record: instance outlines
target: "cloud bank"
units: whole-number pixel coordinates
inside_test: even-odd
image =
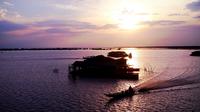
[[[166,27],[150,27],[144,31],[125,36],[120,34],[120,32],[116,32],[113,34],[109,34],[97,32],[94,31],[105,30],[111,31],[108,29],[116,29],[118,25],[111,24],[107,24],[100,26],[95,25],[87,22],[75,21],[52,20],[35,22],[31,23],[16,23],[4,20],[1,20],[0,23],[0,39],[0,48],[7,47],[5,48],[14,47],[80,47],[85,46],[83,47],[94,46],[120,46],[127,45],[131,46],[137,45],[135,46],[144,45],[200,45],[200,39],[199,35],[200,25],[185,25],[186,21],[172,21],[168,20],[152,21],[148,21],[141,24],[152,26],[168,26]],[[152,39],[150,40],[146,38]]]
[[[200,0],[190,3],[186,6],[189,10],[194,11],[200,11]]]
[[[166,20],[160,20],[156,21],[147,21],[140,23],[144,25],[155,26],[170,26],[181,25],[187,23],[184,21],[180,21]]]

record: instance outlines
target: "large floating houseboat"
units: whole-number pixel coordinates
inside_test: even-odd
[[[129,55],[122,51],[111,51],[113,52],[109,52],[107,57],[102,55],[86,57],[85,56],[83,61],[76,61],[72,64],[69,67],[69,74],[73,76],[86,77],[95,77],[110,78],[129,79],[135,79],[135,80],[139,79],[139,72],[138,74],[139,68],[132,68],[127,65],[127,59],[125,58],[132,57],[132,56],[130,53]]]

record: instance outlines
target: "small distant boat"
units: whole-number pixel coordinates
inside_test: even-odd
[[[115,98],[120,98],[133,96],[135,94],[135,90],[130,86],[128,90],[123,91],[114,93],[104,94],[105,96]]]
[[[200,56],[200,51],[194,51],[189,55],[192,56]]]

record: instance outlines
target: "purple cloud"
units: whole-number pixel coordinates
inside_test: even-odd
[[[45,30],[45,32],[50,33],[65,33],[71,31],[69,29],[55,28],[52,28]]]
[[[188,14],[175,13],[170,13],[172,14],[168,14],[168,16],[188,16]]]
[[[3,33],[17,30],[21,30],[27,28],[27,26],[22,24],[19,24],[11,22],[4,20],[0,20],[0,33]]]
[[[34,22],[28,25],[34,26],[41,27],[62,27],[66,26],[65,23],[65,21],[61,20],[46,20],[48,21],[44,21]]]
[[[19,38],[24,38],[24,40],[31,41],[29,40],[34,40],[34,38],[37,38],[39,40],[43,38],[69,38],[73,37],[77,35],[79,35],[85,32],[86,31],[80,31],[72,30],[66,27],[66,24],[63,24],[62,21],[54,22],[48,22],[50,21],[44,22],[37,22],[29,24],[23,23],[25,24],[20,24],[4,20],[0,21],[0,35],[1,43],[3,44],[4,41],[12,38],[14,39],[10,40],[11,41],[17,39],[15,38],[21,39]]]
[[[15,5],[10,2],[6,1],[5,1],[2,3],[8,6],[13,6]]]
[[[119,27],[115,24],[106,24],[98,28],[101,29],[114,29]]]
[[[178,25],[186,23],[185,21],[180,21],[166,20],[161,20],[157,21],[147,21],[140,23],[144,25],[157,26],[167,26]]]
[[[72,20],[65,21],[63,20],[47,20],[49,21],[44,21],[36,22],[31,24],[32,26],[43,27],[66,27],[76,29],[96,29],[98,26],[92,24],[87,22],[83,22]]]
[[[200,31],[199,33],[200,29],[200,25],[185,25],[187,26],[175,27],[173,30],[169,35],[171,38],[172,41],[174,38],[174,44],[185,45],[198,45],[196,46],[200,45]]]
[[[67,21],[66,24],[68,26],[70,26],[77,29],[96,29],[99,27],[90,23],[86,22],[75,21],[71,20],[72,21]]]
[[[193,18],[198,19],[200,19],[200,15],[198,16],[193,17]]]
[[[92,31],[107,29],[117,28],[117,25],[109,24],[107,24],[100,26],[95,25],[87,22],[75,21],[76,20],[71,21],[55,20],[41,21],[37,22],[20,24],[4,20],[1,20],[0,23],[0,47],[43,47],[54,46],[54,47],[65,46],[66,44],[74,45],[68,41],[73,40],[78,37],[80,38],[81,35],[87,35],[92,33]]]
[[[186,7],[190,10],[193,11],[200,11],[200,0],[197,0],[199,1],[189,3]]]
[[[84,22],[72,20],[65,20],[67,21],[61,20],[50,20],[46,21],[42,21],[29,24],[29,25],[39,27],[52,27],[56,28],[55,27],[63,28],[67,29],[65,28],[69,29],[72,28],[70,29],[83,30],[91,30],[106,29],[117,28],[117,25],[115,24],[106,24],[102,26],[98,26],[90,23],[88,22]]]
[[[0,22],[0,37],[2,37],[1,39],[10,37],[9,38],[13,37],[16,38],[58,38],[70,38],[79,36],[92,31],[97,30],[117,28],[117,25],[109,24],[104,25],[102,26],[98,26],[87,22],[73,21],[54,20],[42,21],[37,22],[20,24],[4,20],[3,20],[1,21]]]

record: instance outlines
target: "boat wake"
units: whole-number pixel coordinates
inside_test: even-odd
[[[135,87],[139,92],[156,91],[161,91],[167,88],[170,88],[184,86],[189,85],[196,84],[200,83],[200,67],[198,66],[198,62],[193,61],[193,62],[189,64],[189,65],[185,67],[177,68],[167,66],[165,70],[162,72],[157,74],[154,74],[154,77],[146,80],[142,82],[137,84]],[[175,88],[178,89],[182,89],[180,88]],[[170,90],[172,89],[168,89],[168,91]]]

